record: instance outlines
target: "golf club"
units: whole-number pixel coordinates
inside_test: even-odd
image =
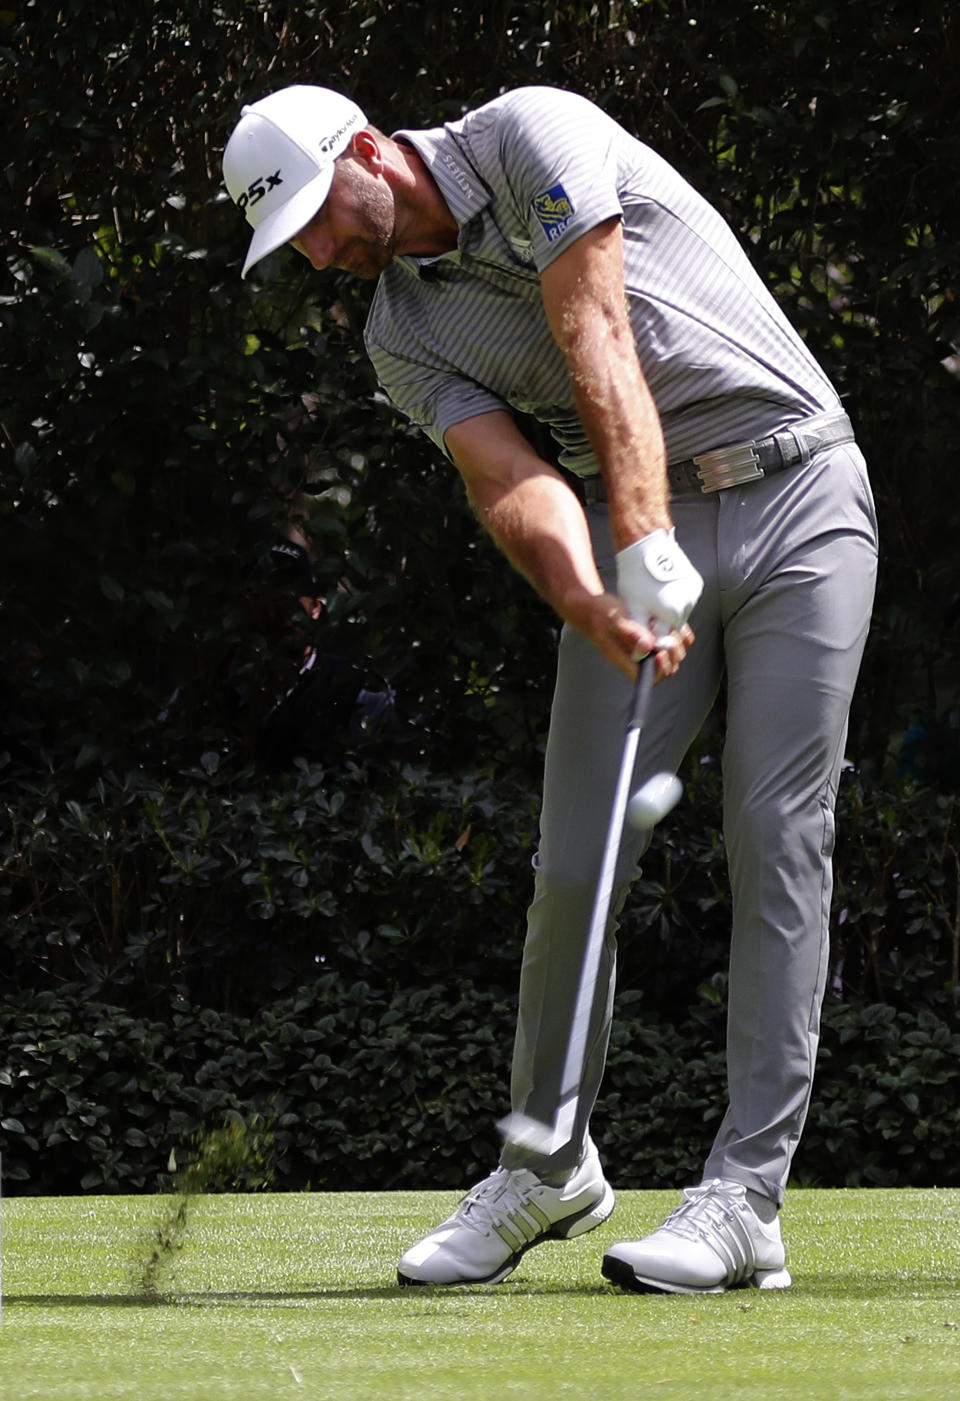
[[[552,1126],[521,1113],[511,1113],[497,1124],[507,1142],[549,1157],[573,1137],[586,1054],[589,1025],[594,1002],[616,868],[640,736],[646,718],[656,671],[655,653],[650,653],[640,662],[627,719],[626,734],[601,863],[563,1069],[558,1109]],[[673,775],[659,775],[645,783],[635,796],[632,820],[635,826],[651,826],[673,806],[680,794],[680,785]]]

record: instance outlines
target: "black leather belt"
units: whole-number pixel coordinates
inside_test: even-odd
[[[706,452],[686,461],[669,464],[667,470],[671,496],[706,494],[762,479],[766,476],[808,462],[820,450],[853,440],[854,432],[848,416],[843,413],[800,421],[764,439],[733,444]],[[588,505],[606,501],[606,495],[602,479],[596,475],[581,480],[583,500]]]

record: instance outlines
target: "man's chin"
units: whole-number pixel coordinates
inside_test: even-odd
[[[374,251],[366,249],[356,258],[344,261],[340,266],[343,271],[363,280],[375,280],[388,265],[392,258],[392,251],[378,249]]]

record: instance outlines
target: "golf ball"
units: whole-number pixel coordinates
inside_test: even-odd
[[[665,772],[654,775],[645,782],[630,799],[627,808],[627,818],[631,826],[637,829],[644,829],[652,827],[664,817],[675,805],[681,796],[682,785],[676,775]]]

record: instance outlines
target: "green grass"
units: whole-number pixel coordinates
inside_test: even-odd
[[[646,1233],[674,1203],[673,1193],[623,1193],[612,1222],[575,1242],[548,1244],[530,1253],[510,1280],[495,1288],[402,1291],[393,1283],[397,1254],[456,1200],[455,1195],[418,1193],[212,1196],[191,1203],[183,1240],[156,1276],[157,1301],[142,1297],[152,1234],[170,1210],[170,1198],[13,1199],[4,1203],[4,1309],[0,1337],[1,1401],[118,1401],[291,1401],[326,1398],[348,1401],[474,1401],[582,1397],[594,1401],[682,1397],[686,1401],[812,1401],[955,1401],[960,1395],[960,1191],[793,1191],[783,1216],[795,1288],[782,1294],[739,1290],[720,1296],[637,1296],[616,1292],[599,1278],[599,1261],[607,1243]]]

